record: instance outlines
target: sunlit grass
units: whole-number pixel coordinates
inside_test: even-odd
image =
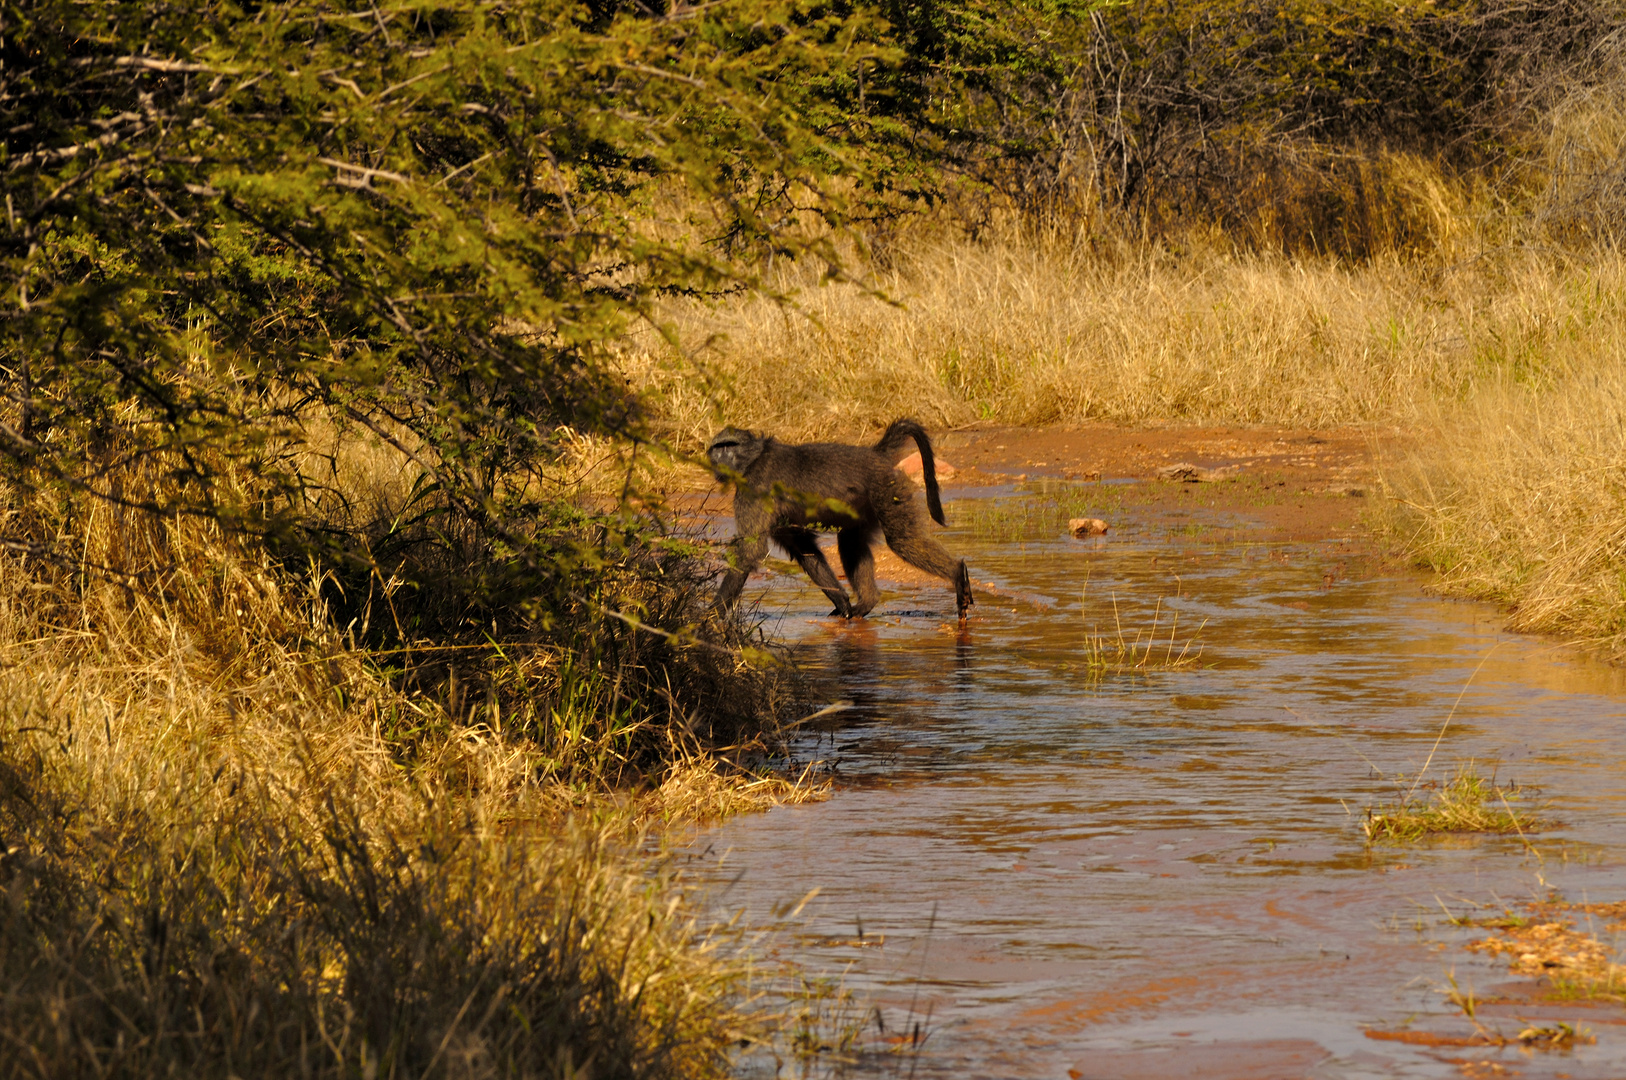
[[[1097,623],[1086,633],[1081,660],[1073,665],[1091,678],[1098,679],[1110,676],[1177,670],[1198,666],[1203,653],[1203,646],[1198,637],[1206,625],[1205,620],[1181,637],[1178,610],[1172,607],[1165,610],[1162,597],[1154,605],[1150,626],[1125,627],[1117,596],[1111,596],[1112,625],[1108,630]],[[1088,588],[1087,583],[1080,596],[1087,606]]]
[[[934,430],[987,421],[1003,424],[1268,423],[1316,427],[1426,422],[1433,403],[1459,401],[1467,388],[1497,374],[1538,375],[1567,357],[1610,353],[1626,321],[1626,309],[1612,300],[1626,271],[1626,258],[1607,251],[1587,259],[1585,288],[1576,288],[1574,265],[1523,247],[1442,271],[1426,260],[1376,259],[1367,263],[1239,254],[1223,243],[1206,247],[1197,237],[1178,257],[1154,246],[1111,249],[1017,233],[978,242],[929,234],[897,246],[885,266],[854,267],[869,285],[826,285],[821,265],[779,265],[774,286],[796,293],[810,318],[791,318],[766,299],[743,296],[718,305],[676,301],[666,310],[687,354],[701,357],[717,395],[697,394],[693,368],[654,334],[625,344],[625,374],[649,389],[662,426],[681,446],[701,446],[720,418],[792,439],[853,438],[855,425],[882,425],[897,415],[915,415]]]
[[[1448,594],[1491,600],[1508,606],[1511,629],[1556,634],[1626,659],[1626,547],[1621,523],[1626,520],[1626,445],[1619,436],[1626,418],[1625,333],[1563,355],[1538,377],[1489,379],[1462,402],[1439,408],[1431,425],[1440,433],[1387,455],[1381,465],[1391,498],[1377,504],[1384,529],[1418,562],[1437,573],[1435,588]]]
[[[0,1056],[32,1075],[445,1076],[599,1076],[726,1076],[740,1038],[773,1025],[746,1008],[749,970],[734,925],[711,926],[647,829],[822,795],[806,778],[757,775],[677,723],[662,726],[630,701],[638,685],[627,662],[576,655],[557,643],[424,647],[452,675],[438,682],[386,668],[400,653],[369,653],[332,620],[319,587],[204,521],[157,522],[93,504],[78,525],[86,563],[123,574],[71,573],[9,553],[0,556],[0,909]]]
[[[1499,785],[1494,779],[1481,776],[1471,761],[1459,768],[1454,776],[1442,785],[1437,785],[1425,803],[1406,795],[1393,806],[1367,808],[1363,829],[1368,843],[1409,843],[1437,834],[1468,833],[1516,834],[1525,836],[1544,827],[1541,818],[1531,810],[1514,805],[1524,797],[1524,791],[1516,784]]]

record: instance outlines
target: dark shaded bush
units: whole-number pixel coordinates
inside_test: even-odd
[[[1614,76],[1610,61],[1626,14],[1616,5],[1574,0],[1414,0],[1336,4],[1315,0],[1128,0],[1106,3],[1036,0],[1014,5],[972,3],[931,5],[919,17],[935,30],[930,48],[937,79],[966,91],[944,94],[936,129],[965,172],[1029,214],[1100,219],[1137,234],[1178,232],[1195,224],[1215,225],[1243,244],[1364,256],[1386,250],[1430,250],[1440,239],[1428,224],[1430,195],[1416,191],[1414,161],[1422,160],[1447,182],[1500,188],[1507,198],[1524,178],[1545,109],[1577,83]]]
[[[647,878],[603,837],[573,828],[546,845],[483,836],[475,825],[427,805],[405,815],[367,805],[343,775],[312,785],[320,803],[303,805],[266,776],[183,774],[179,758],[169,789],[159,792],[106,760],[92,762],[6,723],[0,755],[0,1018],[0,1076],[22,1078],[216,1076],[654,1077],[724,1075],[734,972],[700,952],[659,868]],[[38,717],[61,736],[60,717]]]

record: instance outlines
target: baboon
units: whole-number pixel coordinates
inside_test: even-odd
[[[727,427],[712,439],[707,452],[719,480],[735,482],[734,509],[738,534],[731,544],[734,559],[717,592],[716,606],[725,612],[734,608],[748,575],[765,556],[770,539],[785,549],[836,605],[831,614],[854,619],[868,614],[878,601],[871,547],[879,531],[893,551],[908,563],[953,583],[962,623],[973,601],[967,567],[928,535],[913,499],[914,483],[895,468],[913,439],[920,449],[928,510],[935,521],[944,524],[931,441],[919,422],[901,418],[892,423],[873,448],[833,443],[788,444],[738,428]],[[836,528],[838,552],[857,602],[850,601],[816,541],[814,527]]]

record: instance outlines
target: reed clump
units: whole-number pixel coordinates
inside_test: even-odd
[[[1514,784],[1500,785],[1492,778],[1481,776],[1471,762],[1460,767],[1449,780],[1437,785],[1425,803],[1414,802],[1409,791],[1395,806],[1368,808],[1362,825],[1368,843],[1410,843],[1433,835],[1455,833],[1487,833],[1527,835],[1542,828],[1544,823],[1533,811],[1516,805],[1524,796],[1522,789]]]
[[[1109,632],[1096,625],[1085,635],[1083,654],[1077,665],[1092,681],[1110,676],[1145,674],[1152,671],[1173,671],[1199,665],[1204,650],[1199,638],[1207,620],[1181,634],[1178,609],[1171,608],[1165,613],[1161,597],[1155,602],[1149,625],[1125,627],[1117,596],[1113,594],[1110,599],[1112,612],[1112,627]],[[1081,604],[1087,601],[1087,585],[1081,594]]]

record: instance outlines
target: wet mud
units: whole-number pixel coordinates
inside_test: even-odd
[[[838,778],[830,800],[732,820],[699,836],[690,853],[718,908],[768,925],[815,888],[820,891],[774,940],[772,957],[834,975],[874,1005],[889,1031],[925,1030],[919,1053],[865,1060],[856,1071],[951,1077],[1618,1077],[1626,1074],[1626,1012],[1611,1002],[1553,1000],[1541,981],[1511,972],[1506,958],[1465,947],[1488,933],[1465,918],[1554,895],[1600,902],[1626,899],[1626,676],[1547,641],[1506,635],[1494,609],[1430,598],[1421,579],[1385,560],[1359,529],[1358,497],[1297,481],[1273,486],[1266,466],[1221,485],[1158,486],[1035,476],[1020,484],[951,488],[944,544],[971,560],[980,603],[961,632],[947,586],[882,568],[883,601],[873,618],[849,624],[823,617],[829,603],[800,575],[767,573],[747,589],[770,634],[789,641],[826,700],[851,702],[848,712],[807,725],[793,751]],[[1444,837],[1402,847],[1368,847],[1359,826],[1364,808],[1394,802],[1439,743],[1424,783],[1472,760],[1483,772],[1540,789],[1552,827],[1535,837]],[[1480,1039],[1563,1022],[1589,1037],[1552,1050]],[[1071,515],[1111,521],[1108,536],[1075,541],[1064,528]],[[1293,498],[1321,501],[1295,528],[1279,508]],[[1449,996],[1472,995],[1473,1019]],[[1198,662],[1170,666],[1183,648]]]

